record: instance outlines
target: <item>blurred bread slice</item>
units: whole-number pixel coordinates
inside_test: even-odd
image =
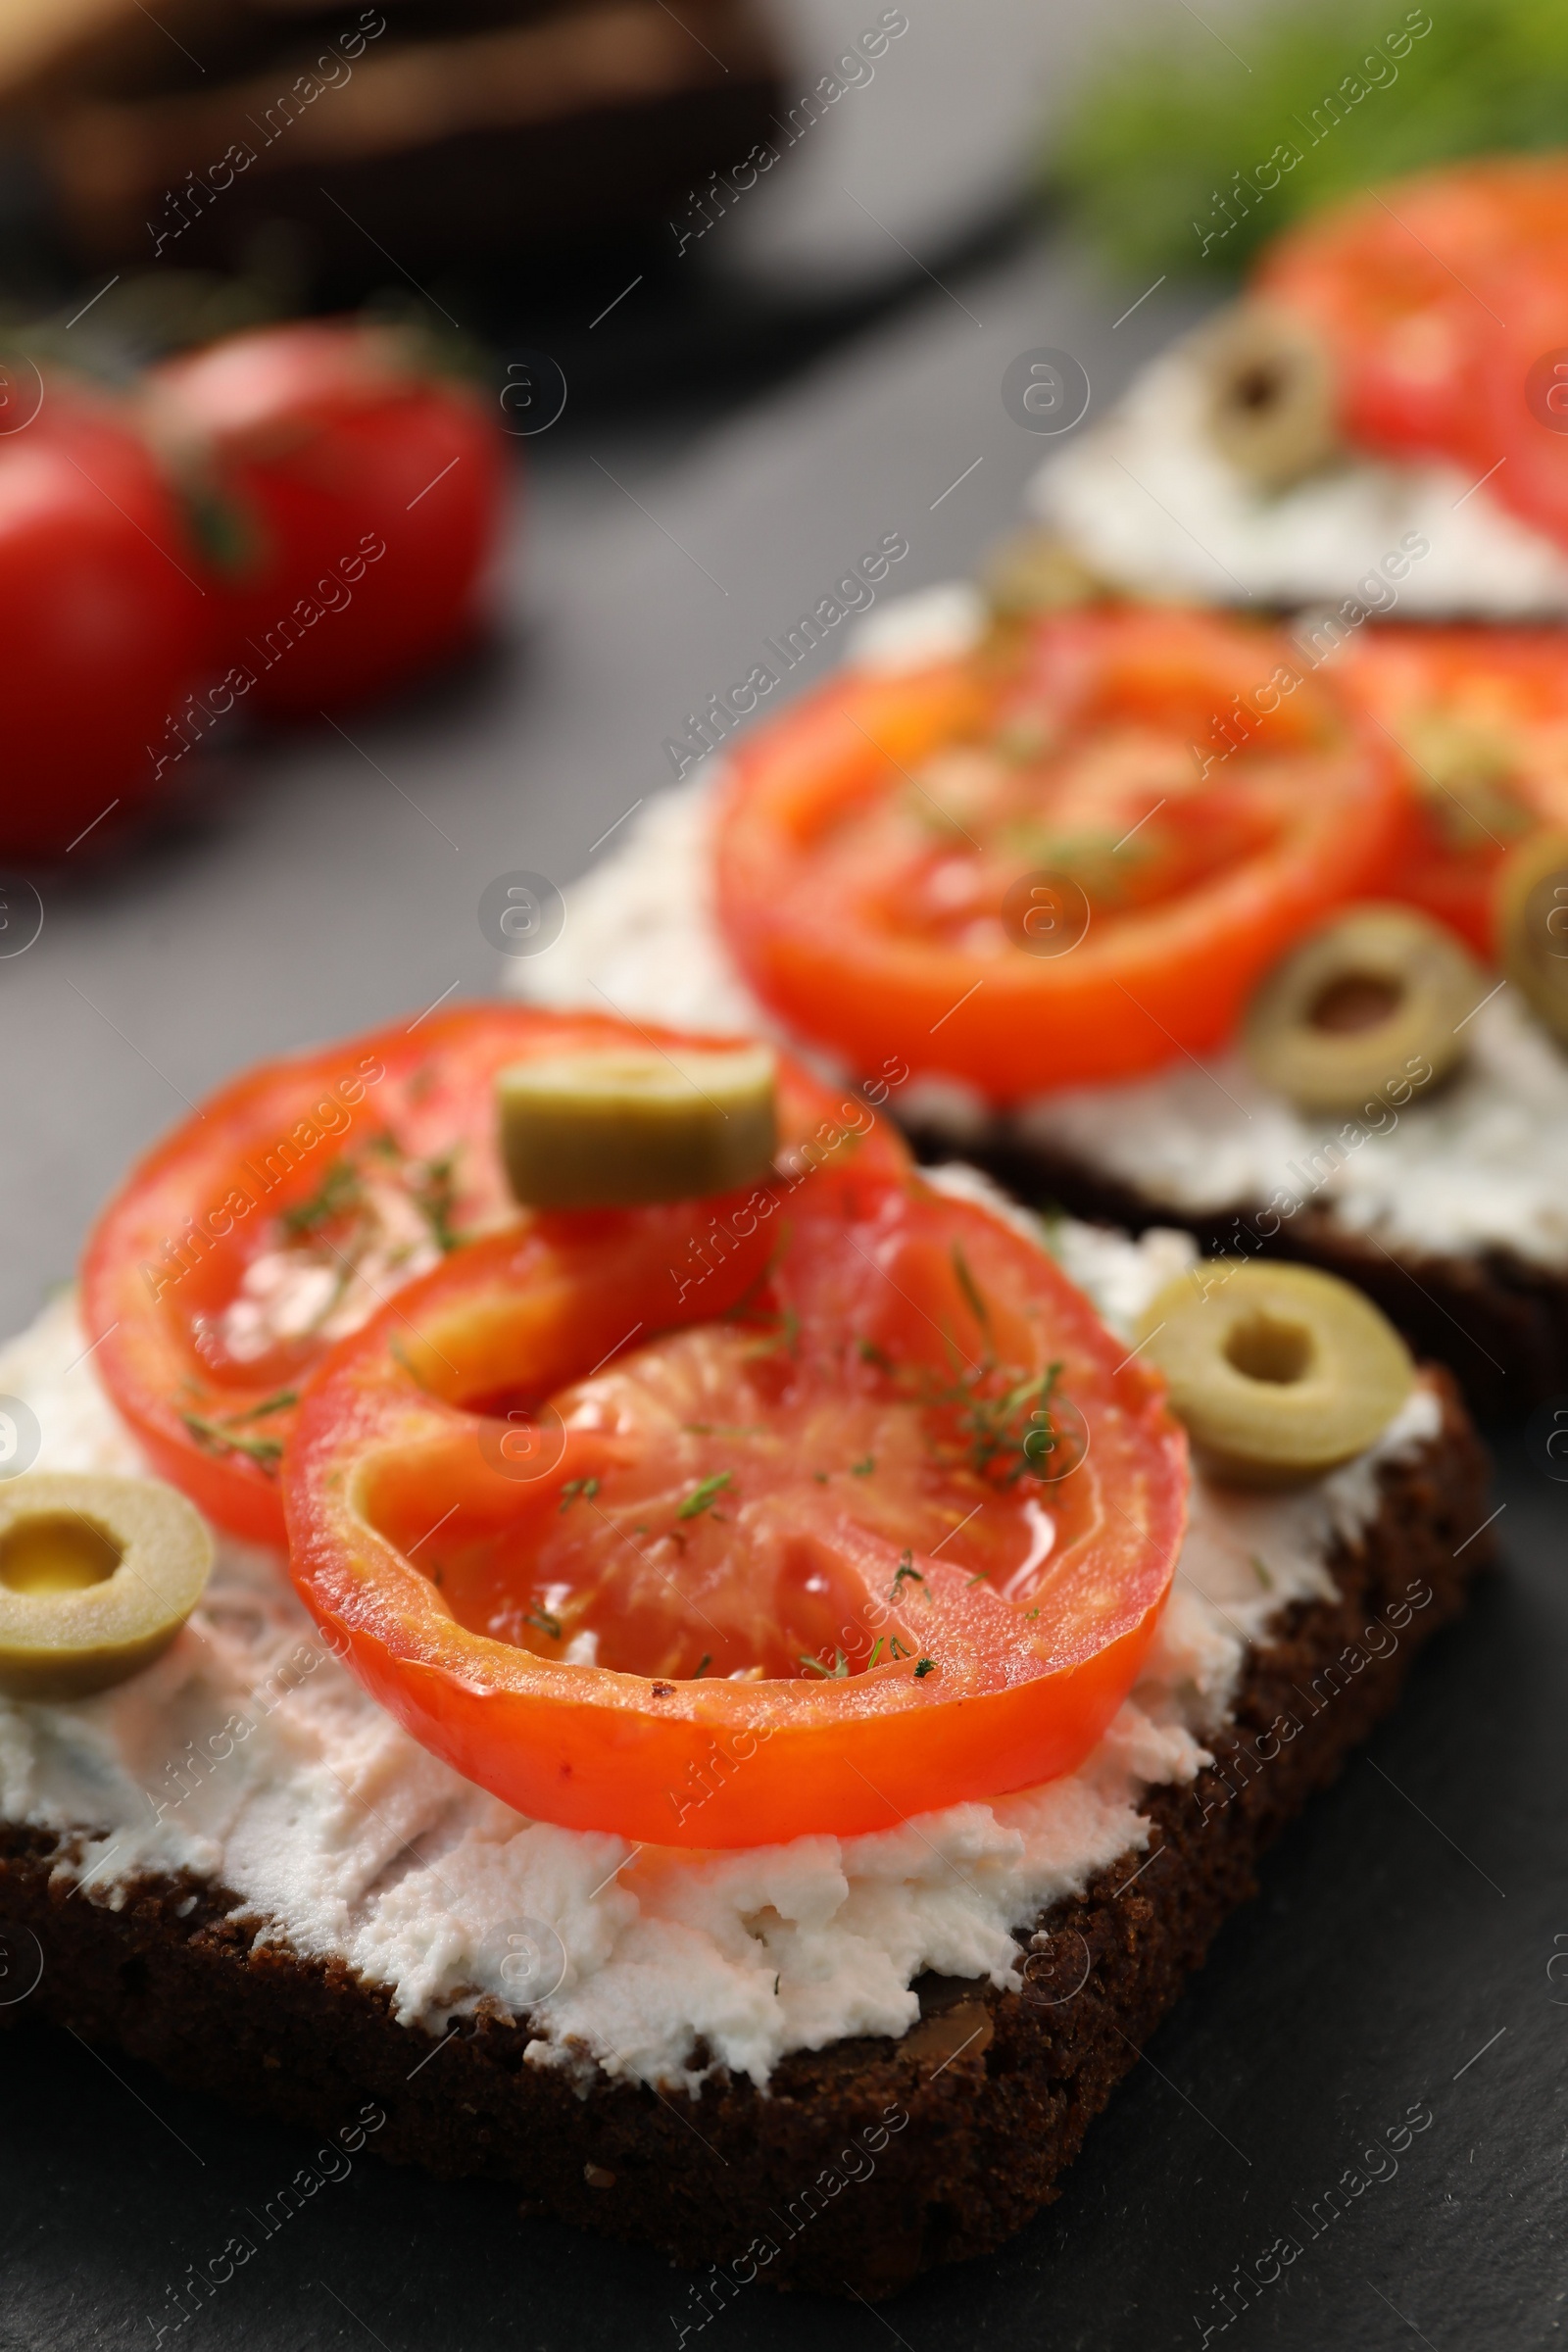
[[[463,255],[572,242],[680,205],[710,170],[738,162],[766,131],[776,87],[772,49],[749,0],[686,0],[678,19],[655,0],[566,0],[552,6],[434,6],[389,0],[380,8],[212,7],[203,0],[162,0],[156,22],[129,0],[24,0],[0,13],[0,116],[38,161],[67,243],[83,261],[242,267],[258,227],[283,220],[302,226],[316,262],[350,274]]]

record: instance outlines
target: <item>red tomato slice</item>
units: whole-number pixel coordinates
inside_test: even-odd
[[[102,1379],[157,1467],[223,1527],[255,1541],[281,1542],[283,1523],[276,1475],[301,1378],[339,1337],[362,1324],[391,1293],[436,1264],[456,1240],[518,1218],[497,1155],[493,1092],[497,1070],[519,1058],[627,1041],[623,1024],[592,1014],[568,1017],[515,1005],[475,1004],[258,1067],[223,1088],[143,1158],[100,1218],[83,1261],[83,1308]],[[786,1134],[799,1134],[826,1116],[830,1099],[789,1072],[780,1107]],[[897,1148],[876,1137],[864,1149],[883,1159]]]
[[[1558,629],[1379,626],[1363,630],[1335,656],[1335,680],[1408,753],[1414,785],[1406,847],[1395,864],[1389,895],[1407,900],[1451,925],[1484,959],[1495,957],[1494,894],[1496,868],[1520,839],[1541,827],[1568,831],[1568,632]]]
[[[231,661],[249,673],[256,706],[282,712],[307,712],[386,690],[449,654],[476,631],[505,493],[502,435],[471,390],[415,365],[405,338],[359,323],[313,321],[241,333],[152,371],[146,396],[150,429],[184,478],[221,552],[208,578]]]
[[[1254,278],[1256,289],[1286,304],[1320,328],[1336,363],[1343,428],[1353,445],[1396,456],[1428,451],[1460,459],[1490,413],[1486,359],[1512,316],[1500,282],[1523,260],[1546,284],[1559,279],[1568,258],[1568,163],[1557,156],[1488,159],[1389,184],[1314,215],[1267,249]],[[1508,387],[1509,414],[1520,398],[1516,382]]]
[[[1528,523],[1568,548],[1568,225],[1565,221],[1553,245],[1521,260],[1492,282],[1492,297],[1504,318],[1487,335],[1478,366],[1479,399],[1459,457],[1475,481],[1486,479],[1487,494]]]
[[[1186,1442],[1161,1405],[1161,1383],[1108,1334],[1050,1258],[1002,1221],[841,1148],[811,1173],[719,1204],[716,1225],[689,1203],[633,1216],[555,1217],[467,1247],[328,1356],[308,1384],[284,1473],[291,1558],[299,1589],[371,1693],[436,1754],[529,1816],[667,1844],[718,1847],[878,1829],[932,1808],[1031,1785],[1072,1768],[1098,1740],[1135,1677],[1171,1577],[1185,1520]],[[701,1286],[672,1278],[700,1230],[712,1266]]]
[[[62,856],[102,819],[115,827],[154,794],[160,765],[147,747],[162,742],[206,660],[210,621],[182,519],[144,446],[111,409],[53,379],[31,423],[18,410],[26,397],[24,371],[13,369],[0,445],[0,627],[6,652],[0,682],[0,738],[4,745],[4,782],[0,789],[0,855],[26,859]]]
[[[844,676],[747,738],[739,750],[715,843],[720,917],[733,954],[759,995],[799,1032],[863,1067],[894,1052],[916,1070],[956,1076],[1001,1102],[1065,1084],[1127,1078],[1226,1040],[1256,979],[1335,905],[1382,886],[1407,793],[1393,745],[1303,670],[1299,655],[1270,631],[1190,611],[1106,608],[1047,618],[1009,647],[912,677]],[[1032,927],[1042,911],[1073,917],[1054,933]]]

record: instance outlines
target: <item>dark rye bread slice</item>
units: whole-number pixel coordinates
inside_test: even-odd
[[[1196,1785],[1149,1791],[1153,1858],[1131,1853],[1040,1920],[1023,1995],[968,1981],[924,1980],[921,2021],[901,2040],[858,2038],[787,2058],[762,2095],[747,2082],[711,2081],[696,2102],[600,2077],[584,2097],[564,2074],[524,2064],[525,2032],[499,2012],[466,2020],[437,2067],[413,2069],[437,2043],[393,2022],[387,1996],[334,1964],[251,1949],[221,1887],[185,1879],[140,1882],[119,1911],[50,1876],[56,1840],[15,1826],[0,1829],[0,1927],[35,1934],[45,1960],[35,1995],[2,2016],[43,2015],[241,2107],[331,2132],[368,2106],[386,2117],[368,2144],[391,2159],[515,2183],[530,2210],[648,2245],[706,2275],[688,2287],[693,2330],[746,2284],[887,2296],[928,2267],[992,2251],[1053,2197],[1086,2132],[1230,1912],[1251,1894],[1260,1854],[1394,1703],[1416,1648],[1458,1611],[1484,1553],[1486,1457],[1450,1382],[1441,1373],[1445,1426],[1413,1458],[1384,1466],[1378,1517],[1332,1560],[1341,1599],[1295,1605],[1245,1672],[1234,1719]]]
[[[999,1113],[988,1128],[962,1137],[961,1153],[1031,1208],[1063,1210],[1078,1218],[1139,1234],[1154,1226],[1188,1231],[1205,1253],[1283,1257],[1322,1267],[1350,1281],[1371,1297],[1405,1336],[1417,1357],[1441,1360],[1455,1371],[1473,1412],[1484,1422],[1519,1421],[1543,1400],[1568,1394],[1568,1266],[1557,1272],[1503,1249],[1454,1255],[1388,1246],[1348,1228],[1329,1210],[1304,1205],[1273,1235],[1258,1232],[1266,1204],[1242,1202],[1213,1211],[1194,1211],[1150,1194],[1064,1149],[1046,1145]],[[906,1130],[918,1157],[931,1164],[951,1162],[959,1147],[949,1132],[910,1121]]]

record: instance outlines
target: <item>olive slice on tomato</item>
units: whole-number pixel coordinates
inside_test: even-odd
[[[1499,870],[1497,898],[1497,931],[1502,963],[1506,973],[1558,1043],[1568,1045],[1568,835],[1553,833],[1539,836],[1517,849]]]
[[[1194,350],[1204,380],[1207,429],[1214,446],[1254,484],[1267,491],[1281,491],[1330,463],[1342,450],[1335,417],[1332,367],[1324,341],[1304,322],[1282,306],[1253,298],[1231,307],[1195,339]]]
[[[1409,906],[1372,905],[1358,907],[1330,924],[1285,958],[1260,988],[1245,1019],[1244,1048],[1258,1076],[1305,1112],[1353,1112],[1394,1086],[1401,1102],[1439,1079],[1458,1061],[1466,1045],[1462,1025],[1486,993],[1481,969],[1448,929]]]
[[[658,1048],[630,1040],[618,1046],[517,1063],[501,1070],[497,1082],[502,1152],[513,1194],[522,1204],[553,1209],[624,1207],[704,1196],[757,1180],[768,1171],[777,1146],[776,1058],[770,1048],[749,1043],[728,1049]]]
[[[15,1699],[59,1700],[85,1696],[122,1681],[151,1663],[171,1644],[200,1597],[212,1564],[214,1544],[205,1524],[183,1495],[157,1481],[105,1474],[32,1472],[0,1486],[0,1692]]]
[[[1187,1427],[1200,1461],[1214,1475],[1253,1486],[1285,1485],[1322,1474],[1361,1454],[1376,1441],[1410,1395],[1415,1366],[1400,1337],[1371,1301],[1346,1282],[1312,1267],[1213,1259],[1179,1278],[1156,1295],[1143,1316],[1144,1353],[1167,1376],[1172,1409]]]

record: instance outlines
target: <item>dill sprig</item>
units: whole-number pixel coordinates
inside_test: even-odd
[[[274,1474],[282,1457],[283,1446],[279,1440],[263,1437],[247,1437],[220,1422],[187,1410],[180,1415],[182,1424],[204,1449],[220,1456],[236,1453],[250,1459],[270,1475]]]
[[[1039,1372],[1023,1374],[1003,1365],[997,1352],[991,1308],[960,1248],[951,1250],[955,1281],[987,1341],[981,1362],[966,1365],[949,1331],[944,1331],[950,1372],[945,1380],[928,1367],[898,1366],[884,1349],[861,1338],[857,1344],[860,1359],[894,1380],[925,1412],[949,1417],[960,1442],[949,1455],[963,1461],[976,1477],[1009,1489],[1028,1473],[1044,1477],[1065,1435],[1054,1410],[1063,1364],[1057,1360]]]
[[[458,1247],[461,1238],[453,1222],[458,1197],[456,1170],[458,1152],[455,1149],[443,1154],[409,1166],[406,1176],[407,1188],[414,1202],[423,1216],[437,1245],[445,1254]]]
[[[912,1562],[912,1548],[906,1547],[895,1573],[889,1596],[894,1601],[900,1597],[901,1590],[905,1583],[909,1581],[924,1586],[926,1581],[921,1572],[914,1568]]]
[[[733,1473],[725,1469],[702,1481],[677,1508],[676,1516],[679,1521],[691,1520],[710,1509],[720,1493],[733,1485]]]
[[[358,1163],[344,1156],[329,1164],[315,1195],[279,1212],[278,1225],[293,1239],[307,1239],[347,1215],[362,1213],[366,1205],[363,1173]]]

